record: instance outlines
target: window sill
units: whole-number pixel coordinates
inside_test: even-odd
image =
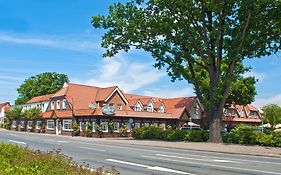
[[[63,131],[69,131],[70,132],[71,131],[72,133],[73,129],[63,129]]]

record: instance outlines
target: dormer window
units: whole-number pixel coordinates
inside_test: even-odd
[[[62,108],[65,109],[66,109],[67,105],[67,102],[65,98],[63,101],[63,103]]]
[[[149,103],[146,110],[149,112],[153,112],[153,105],[150,103]]]
[[[59,109],[60,109],[60,100],[57,100],[57,103],[56,108]]]
[[[136,102],[138,103],[135,105],[135,107],[134,111],[141,111],[142,110],[142,106],[141,106],[140,102]]]
[[[164,107],[162,105],[158,108],[158,112],[163,113],[164,113]]]
[[[117,107],[118,110],[123,110],[123,108],[122,104],[118,104]]]
[[[55,102],[53,100],[51,103],[51,110],[54,110],[55,106],[54,108],[55,105]]]

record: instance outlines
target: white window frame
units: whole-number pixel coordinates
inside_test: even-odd
[[[32,129],[33,121],[27,121],[27,127],[28,129]],[[30,125],[31,122],[31,127]]]
[[[144,127],[149,127],[150,125],[150,123],[146,122],[144,123]]]
[[[54,130],[55,126],[55,124],[54,120],[47,120],[47,129],[50,130]],[[54,125],[53,126],[53,128],[50,128],[49,125],[50,124]]]
[[[56,109],[60,109],[60,100],[57,100],[56,103]]]
[[[70,119],[67,119],[63,120],[63,130],[66,131],[73,131],[72,124],[72,120]],[[66,128],[65,125],[69,126],[69,128]]]
[[[62,104],[62,109],[66,109],[67,107],[67,100],[65,99],[63,99]]]
[[[123,110],[123,105],[121,104],[117,104],[117,109],[119,110]]]
[[[53,101],[51,101],[51,110],[54,110],[55,108],[55,102]]]
[[[25,121],[23,120],[19,122],[19,124],[20,128],[24,128]]]
[[[36,121],[36,129],[41,129],[41,127],[42,121]]]
[[[92,122],[92,132],[96,132],[96,122]]]
[[[120,127],[120,123],[118,122],[114,122],[113,124],[113,128],[114,132],[119,132]]]
[[[136,129],[141,127],[141,124],[139,122],[135,122],[137,123],[134,123],[134,128],[136,128]]]
[[[160,126],[164,129],[162,130],[166,130],[166,123],[162,123],[158,126]]]
[[[103,122],[101,123],[102,132],[108,132],[108,130],[109,128],[108,128],[108,122]],[[105,128],[104,127],[105,126]],[[104,129],[106,129],[104,130]]]
[[[154,122],[152,125],[156,127],[158,127],[158,123]]]

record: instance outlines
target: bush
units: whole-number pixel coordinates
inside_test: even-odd
[[[74,162],[68,157],[60,153],[60,150],[54,151],[44,152],[36,151],[32,151],[26,148],[23,148],[16,145],[0,144],[0,174],[11,175],[19,174],[30,175],[58,175],[65,174],[72,175],[76,174],[85,175],[95,175],[100,174],[98,175],[107,174],[120,174],[114,169],[107,171],[102,169],[98,169],[93,172],[86,168],[83,168],[79,165]]]
[[[208,141],[209,137],[209,132],[205,130],[189,130],[186,135],[185,139],[188,141],[199,142],[204,142]]]
[[[272,136],[271,134],[261,133],[256,133],[256,142],[258,145],[265,146],[272,146]]]
[[[272,134],[272,145],[270,146],[281,147],[281,132],[276,132]]]
[[[228,143],[246,144],[256,144],[256,135],[252,127],[247,125],[241,124],[239,125],[238,125],[228,133],[224,136],[223,140]]]
[[[160,139],[170,141],[181,141],[185,140],[186,132],[187,131],[183,131],[178,129],[171,130],[173,129],[169,130],[162,131],[162,135]]]

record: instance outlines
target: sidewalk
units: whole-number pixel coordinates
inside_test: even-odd
[[[225,153],[238,154],[257,155],[261,156],[280,157],[281,159],[281,148],[271,147],[253,146],[249,146],[233,144],[224,144],[196,142],[174,142],[164,141],[142,140],[137,140],[121,138],[101,138],[101,140],[108,142],[114,143],[125,144],[138,145],[153,146],[167,148],[185,149],[190,150],[205,151],[216,152]]]

